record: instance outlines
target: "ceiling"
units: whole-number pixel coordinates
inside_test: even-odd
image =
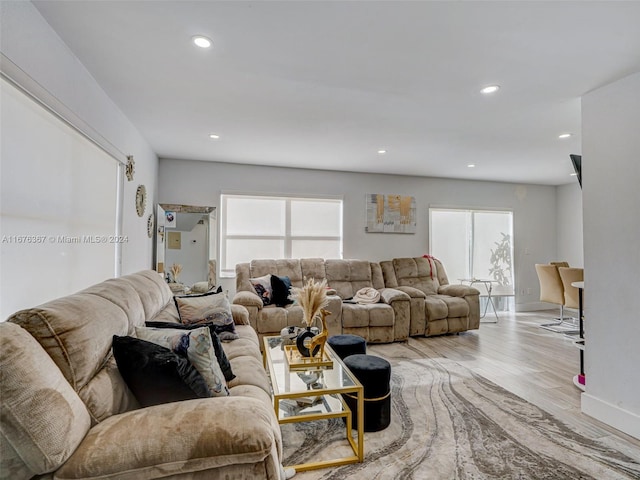
[[[640,70],[640,2],[587,2],[267,1],[46,1],[32,2],[116,104],[144,136],[159,157],[265,165],[559,185],[574,182],[569,153],[581,153],[581,95]],[[193,46],[190,37],[200,34],[213,39],[213,46],[205,50]],[[502,87],[493,95],[482,95],[479,89],[494,83]],[[557,135],[568,132],[574,135],[561,141]],[[211,132],[220,135],[218,140],[209,139]]]

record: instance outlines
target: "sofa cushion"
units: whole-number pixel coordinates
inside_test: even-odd
[[[438,293],[439,282],[434,260],[428,258],[418,257],[416,258],[403,258],[393,259],[393,263],[398,286],[408,286],[416,288],[428,295],[434,295]],[[392,288],[393,285],[386,285]]]
[[[120,306],[98,294],[101,288],[93,288],[82,292],[54,300],[43,305],[16,313],[8,320],[22,326],[40,343],[88,408],[94,422],[98,422],[113,414],[125,411],[136,401],[120,376],[110,377],[113,382],[105,382],[104,378],[95,380],[105,388],[95,388],[89,384],[108,363],[111,353],[111,340],[113,335],[127,336],[129,329],[128,313]],[[119,291],[133,300],[132,295],[138,296],[136,292],[125,288]],[[126,402],[119,404],[118,399],[127,394],[131,396]],[[105,403],[114,406],[111,412],[105,407]]]
[[[164,347],[151,342],[131,337],[125,337],[113,336],[113,351],[119,370],[127,384],[143,407],[198,398],[210,397],[211,393],[203,377],[186,358]]]
[[[237,338],[230,304],[228,299],[226,293],[218,293],[212,292],[208,294],[173,297],[180,316],[180,322],[187,325],[207,323],[213,323],[217,333],[222,341],[229,341]]]
[[[442,319],[446,319],[448,316],[448,307],[446,302],[440,296],[432,295],[427,295],[425,299],[425,303],[426,317],[428,321],[430,321]]]
[[[86,407],[56,365],[38,343],[27,331],[12,323],[4,322],[0,324],[0,372],[2,399],[0,407],[2,454],[0,458],[0,470],[2,478],[21,479],[52,471],[60,467],[72,454],[89,430],[91,419]]]
[[[267,260],[252,260],[250,263],[250,273],[253,278],[273,274],[280,276],[288,276],[294,285],[302,284],[303,274],[301,267],[300,260],[296,259],[269,259]]]
[[[343,327],[348,328],[375,326],[388,326],[392,327],[394,324],[394,312],[391,306],[384,304],[356,304],[344,303],[342,307],[342,323]]]
[[[91,479],[145,480],[200,473],[209,478],[216,476],[216,472],[205,471],[237,464],[246,464],[244,478],[251,478],[245,472],[251,470],[251,464],[258,463],[264,475],[265,467],[269,470],[265,478],[278,478],[277,464],[272,465],[277,458],[276,432],[273,427],[274,410],[257,399],[245,397],[241,401],[236,397],[223,397],[191,400],[154,406],[113,416],[91,429],[79,447],[70,458],[56,473],[56,480]]]
[[[215,332],[215,326],[211,323],[199,325],[186,325],[169,322],[152,322],[145,322],[146,327],[176,329],[187,330],[192,330],[196,328],[205,327],[209,328],[210,335],[218,362],[226,381],[230,381],[235,377],[232,371],[231,366],[218,336]]]
[[[132,324],[129,331],[132,332],[133,327],[137,325],[143,325],[144,320],[153,318],[171,302],[173,295],[170,288],[161,275],[154,271],[150,270],[143,271],[121,277],[110,281],[123,282],[129,284],[135,292],[140,292],[139,296],[144,312],[144,317]],[[108,283],[104,283],[96,285],[108,291],[112,287]],[[102,293],[103,297],[106,294]]]
[[[216,357],[215,351],[208,326],[187,331],[176,329],[168,329],[144,327],[136,327],[136,338],[149,341],[170,349],[177,354],[187,358],[196,369],[204,377],[212,396],[225,396],[229,394],[225,379]]]
[[[338,295],[344,299],[352,298],[358,290],[373,286],[370,262],[365,260],[325,260],[326,276],[328,285],[336,290]]]
[[[292,276],[292,283],[296,286],[302,286],[305,279],[313,278],[317,281],[320,281],[326,278],[326,269],[325,260],[321,258],[304,258],[300,260],[302,276],[299,283],[294,281]]]
[[[235,374],[236,378],[229,383],[230,388],[240,385],[253,385],[260,388],[267,393],[271,395],[271,387],[264,369],[263,361],[256,358],[250,355],[236,356],[230,360]]]
[[[447,305],[448,311],[448,317],[469,317],[469,304],[463,298],[447,296],[448,295],[439,295],[438,297],[442,299]]]
[[[151,318],[147,318],[146,320],[150,320],[162,322],[167,322],[180,323],[180,319],[178,311],[173,298],[157,315]],[[129,333],[132,334],[136,330],[134,329]]]
[[[122,375],[118,369],[114,356],[110,355],[104,366],[78,393],[85,403],[89,411],[98,422],[116,413],[132,410],[140,407],[139,403],[134,395],[123,380]]]
[[[232,342],[224,343],[223,346],[226,355],[229,361],[240,356],[251,356],[262,362],[262,356],[260,352],[259,342],[257,334],[253,328],[249,326],[237,326],[240,338]]]

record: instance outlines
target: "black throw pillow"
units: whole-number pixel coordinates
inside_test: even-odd
[[[147,327],[176,329],[189,330],[206,326],[209,328],[216,356],[220,367],[227,382],[232,380],[236,377],[233,373],[230,363],[225,353],[220,339],[216,332],[216,326],[211,323],[207,323],[188,325],[170,322],[158,322],[150,321],[144,323]]]
[[[279,307],[283,307],[290,304],[294,302],[288,298],[290,294],[291,282],[290,278],[287,276],[283,276],[271,275],[272,296],[272,300],[275,305]]]
[[[203,377],[187,359],[162,346],[143,340],[128,336],[121,337],[114,334],[112,344],[113,352],[118,368],[123,378],[142,407],[192,399],[211,397],[211,393]]]

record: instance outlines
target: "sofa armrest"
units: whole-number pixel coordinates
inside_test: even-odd
[[[394,312],[394,316],[393,341],[403,341],[407,339],[409,335],[410,321],[410,306],[411,298],[408,293],[399,290],[395,288],[383,288],[379,290],[381,298],[381,301],[391,306]]]
[[[263,306],[263,301],[256,293],[248,291],[238,291],[235,295],[232,302],[234,304],[242,305],[246,307],[256,307],[261,310]]]
[[[177,402],[144,408],[113,416],[93,427],[66,463],[56,473],[61,478],[120,478],[125,479],[150,478],[200,472],[236,464],[264,463],[269,478],[278,478],[280,460],[277,446],[280,433],[274,430],[273,410],[263,402],[250,397],[218,397]]]
[[[242,305],[236,304],[232,304],[231,307],[232,316],[235,324],[238,325],[250,325],[249,313],[246,307]]]
[[[407,293],[394,288],[384,288],[379,290],[382,302],[390,305],[393,301],[394,302],[398,300],[402,300],[409,301],[410,297]]]
[[[416,288],[407,286],[397,286],[399,287],[394,287],[395,289],[405,293],[409,295],[409,297],[414,298],[426,298],[426,294],[420,290]]]
[[[472,295],[478,295],[481,293],[476,289],[466,285],[451,284],[447,285],[443,285],[438,288],[438,294],[446,295],[456,297],[464,297]]]

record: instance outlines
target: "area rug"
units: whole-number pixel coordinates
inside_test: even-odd
[[[338,480],[411,479],[415,480],[490,479],[594,479],[640,479],[640,451],[621,452],[576,431],[539,408],[478,375],[462,365],[445,358],[416,358],[415,351],[405,344],[383,352],[393,354],[384,356],[392,363],[392,421],[387,430],[365,433],[365,459],[364,463],[297,473],[295,480]],[[348,455],[350,451],[346,445],[344,423],[340,418],[315,422],[282,425],[286,466]]]

